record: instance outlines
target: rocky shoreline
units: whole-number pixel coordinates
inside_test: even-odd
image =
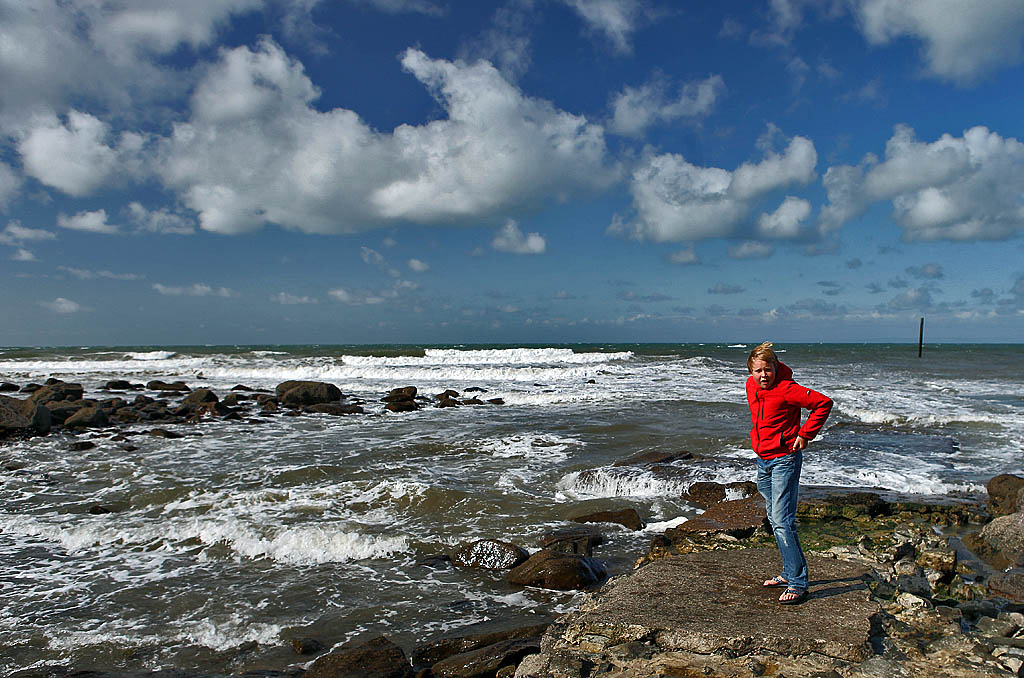
[[[547,624],[516,628],[488,626],[403,649],[384,637],[360,638],[331,649],[314,638],[293,638],[296,664],[284,671],[247,667],[238,675],[327,677],[366,676],[570,678],[672,676],[1024,676],[1024,478],[1005,475],[991,479],[987,505],[946,498],[925,501],[852,489],[802,488],[800,535],[812,564],[812,595],[806,603],[782,616],[770,590],[761,590],[760,580],[777,570],[777,552],[765,525],[763,503],[751,483],[694,483],[684,499],[705,509],[702,514],[655,537],[630,572],[610,579],[599,555],[602,522],[643,530],[643,520],[633,509],[575,517],[576,525],[546,535],[533,555],[519,545],[484,539],[422,561],[424,566],[481,568],[502,572],[512,586],[590,590],[581,608]],[[222,397],[210,389],[153,380],[145,385],[119,380],[106,383],[107,398],[86,398],[82,386],[52,379],[43,384],[0,384],[0,391],[18,392],[18,397],[0,396],[0,440],[91,430],[130,449],[133,434],[177,438],[184,434],[163,426],[212,420],[257,422],[271,416],[366,415],[366,404],[323,382],[284,381],[272,393],[239,385]],[[402,387],[382,395],[383,410],[399,413],[421,408],[500,405],[500,399],[485,400],[449,389],[430,398],[418,394],[415,387]],[[132,673],[85,671],[54,665],[18,672],[18,678],[81,676],[194,676],[185,670]],[[681,452],[636,456],[617,463],[672,471],[671,463],[694,456]],[[89,449],[90,440],[74,440],[73,449]]]

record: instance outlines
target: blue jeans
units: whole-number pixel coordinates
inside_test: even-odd
[[[791,587],[802,591],[808,589],[808,573],[807,566],[798,537],[796,523],[799,478],[802,465],[802,452],[796,452],[768,461],[757,458],[757,484],[759,492],[765,499],[767,516],[773,531],[783,564],[782,576]]]

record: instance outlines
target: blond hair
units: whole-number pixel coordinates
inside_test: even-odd
[[[752,350],[749,355],[747,360],[748,372],[752,373],[753,364],[755,360],[762,360],[777,366],[778,364],[778,359],[772,348],[774,343],[770,342],[764,342]]]

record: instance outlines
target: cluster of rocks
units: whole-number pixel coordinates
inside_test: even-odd
[[[776,590],[763,589],[759,582],[778,571],[778,555],[764,521],[763,503],[759,496],[713,503],[703,515],[653,539],[649,552],[638,559],[636,571],[611,580],[584,601],[579,610],[557,620],[542,637],[541,652],[523,659],[515,674],[517,678],[577,678],[600,675],[635,678],[661,676],[817,676],[821,678],[852,678],[872,676],[931,677],[1024,676],[1024,496],[1024,478],[1003,475],[990,481],[988,509],[968,503],[888,501],[875,493],[855,492],[813,495],[800,505],[800,532],[812,574],[810,599],[798,608],[779,608]],[[978,545],[977,552],[998,558],[980,560],[963,542]],[[955,534],[972,533],[961,541]]]
[[[7,382],[0,384],[0,392],[19,392],[19,397],[0,395],[0,439],[17,436],[46,434],[55,429],[69,430],[141,424],[185,424],[213,418],[258,423],[252,416],[319,414],[339,416],[365,413],[363,401],[343,393],[333,384],[315,381],[287,381],[277,385],[274,392],[237,385],[222,397],[209,388],[199,387],[194,389],[182,381],[168,382],[156,379],[143,384],[120,380],[109,380],[101,390],[106,397],[87,397],[81,384],[50,378],[43,384],[32,383],[21,386]],[[505,404],[501,398],[482,400],[475,396],[463,397],[459,392],[449,389],[434,397],[418,396],[416,386],[392,389],[382,400],[389,412],[406,412],[416,410],[428,404],[437,407]],[[465,392],[482,392],[481,387],[471,387]],[[152,395],[144,393],[127,394],[136,391],[149,391]]]

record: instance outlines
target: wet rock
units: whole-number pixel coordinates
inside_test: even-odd
[[[822,498],[810,498],[799,503],[797,513],[799,517],[822,519],[831,518],[843,518],[849,520],[868,520],[879,515],[888,515],[892,510],[889,504],[876,493],[868,492],[849,492],[849,493],[829,495]]]
[[[543,535],[539,541],[542,548],[564,553],[570,553],[591,556],[593,552],[593,548],[604,543],[606,539],[603,533],[593,528],[588,528],[580,526],[560,529]]]
[[[304,412],[311,413],[327,414],[334,416],[339,416],[351,414],[363,414],[364,410],[360,405],[352,403],[321,403],[302,408]]]
[[[596,523],[603,522],[620,524],[635,532],[644,529],[645,525],[635,509],[629,508],[616,511],[602,511],[575,517],[571,519],[573,522],[584,523]]]
[[[287,381],[277,385],[275,392],[280,405],[295,409],[318,404],[336,402],[340,401],[343,397],[341,390],[335,385],[323,382],[311,381]]]
[[[756,483],[749,481],[736,482],[725,484],[707,481],[699,481],[692,484],[683,495],[684,499],[701,508],[707,508],[714,504],[724,501],[728,498],[739,499],[752,496],[758,492]]]
[[[482,630],[475,633],[462,633],[457,636],[444,636],[419,645],[412,651],[412,662],[414,667],[422,667],[431,666],[450,657],[469,652],[505,641],[531,638],[538,639],[548,627],[547,623],[538,624],[507,629]]]
[[[20,390],[21,393],[27,393],[31,394],[43,387],[41,384],[33,383],[29,383],[22,387]]]
[[[921,567],[934,570],[942,575],[944,579],[950,578],[957,572],[957,553],[953,548],[945,547],[935,547],[933,548],[924,548],[916,554],[916,561]]]
[[[526,656],[540,653],[540,637],[524,639],[510,639],[453,656],[434,664],[431,668],[432,674],[437,678],[489,678],[505,667],[516,667]]]
[[[88,511],[90,515],[105,515],[110,514],[115,512],[115,510],[109,506],[97,505],[92,505]]]
[[[161,380],[152,380],[146,384],[146,388],[151,391],[174,392],[187,392],[191,390],[183,381],[168,383]]]
[[[27,402],[37,404],[45,404],[50,402],[65,401],[77,401],[82,399],[84,390],[81,384],[58,381],[51,382],[48,379],[48,383],[32,393],[27,400]]]
[[[471,397],[463,400],[463,404],[471,406],[476,405],[482,405],[485,403],[480,399],[475,397]]]
[[[724,501],[714,505],[697,517],[665,531],[664,536],[672,541],[690,534],[724,534],[737,538],[746,538],[759,530],[768,530],[763,498],[759,495],[741,499]]]
[[[531,556],[526,550],[512,543],[496,540],[484,539],[461,546],[451,557],[452,564],[462,567],[497,570],[509,570],[526,561]]]
[[[487,400],[486,403],[492,405],[504,405],[505,403],[504,399],[500,398],[493,398]]]
[[[639,453],[626,459],[615,462],[613,466],[645,466],[653,464],[667,464],[676,461],[693,459],[694,455],[691,452],[684,450],[672,452],[654,451]]]
[[[1024,510],[1024,507],[1017,506],[1017,496],[1024,487],[1024,477],[1008,474],[1002,474],[994,477],[989,481],[986,488],[989,496],[987,504],[989,511],[993,517],[1003,516]]]
[[[369,640],[360,640],[352,641],[316,660],[306,671],[305,678],[414,678],[414,673],[403,650],[384,636],[378,636]]]
[[[12,434],[33,432],[42,434],[49,432],[52,424],[51,415],[49,409],[41,405],[26,402],[20,399],[0,395],[0,437]]]
[[[414,411],[420,409],[420,405],[413,400],[399,400],[399,401],[386,402],[385,408],[386,410],[398,413]]]
[[[296,638],[291,641],[292,648],[298,655],[308,655],[320,653],[327,648],[319,641],[312,638]]]
[[[488,391],[484,388],[480,387],[472,387],[464,388],[464,392],[468,393],[472,392],[485,393]]]
[[[511,584],[521,586],[531,586],[556,590],[579,590],[591,588],[601,583],[607,575],[606,569],[600,561],[586,556],[554,552],[550,550],[541,550],[509,572],[508,580]]]
[[[980,618],[976,625],[976,629],[980,634],[991,637],[997,637],[1010,638],[1021,627],[1006,615],[1000,615],[1000,618],[984,617]]]
[[[104,388],[107,390],[134,390],[143,388],[142,385],[134,384],[126,380],[113,380],[106,382]]]
[[[0,393],[5,392],[16,392],[20,390],[20,387],[16,384],[8,382],[0,382]]]
[[[181,402],[182,405],[187,406],[193,409],[205,404],[219,402],[219,397],[211,389],[205,388],[199,388],[189,393]]]
[[[72,451],[85,451],[93,449],[97,446],[93,441],[75,441],[68,447]]]
[[[65,420],[63,424],[65,428],[100,428],[109,426],[110,422],[107,414],[102,408],[96,407],[86,407],[79,410]]]
[[[393,389],[381,400],[384,402],[396,402],[409,400],[413,400],[417,394],[417,390],[415,386],[410,386]]]
[[[155,437],[169,439],[177,439],[185,437],[180,433],[161,428],[154,428],[149,431],[148,435]]]
[[[460,407],[463,403],[459,401],[453,397],[446,396],[439,398],[439,402],[434,407],[441,408],[445,408]]]
[[[459,398],[461,394],[457,391],[452,389],[447,389],[441,393],[434,396],[436,400],[443,400],[449,398]]]
[[[1024,568],[1019,567],[995,574],[989,579],[988,584],[990,590],[997,594],[1018,602],[1024,602]]]

